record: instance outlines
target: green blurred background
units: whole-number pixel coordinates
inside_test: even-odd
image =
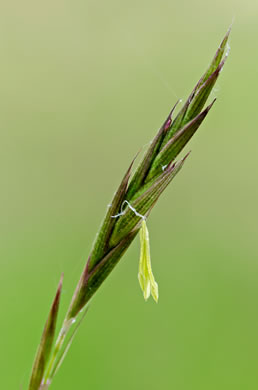
[[[61,272],[65,273],[60,319],[64,314],[106,208],[121,178],[135,153],[151,139],[177,99],[185,98],[208,65],[228,27],[235,17],[230,43],[232,51],[213,95],[219,99],[186,150],[192,153],[180,174],[167,190],[155,208],[149,220],[153,268],[160,290],[160,303],[144,302],[137,280],[139,249],[138,238],[97,294],[85,321],[65,361],[52,386],[53,390],[89,389],[94,390],[134,389],[217,390],[252,390],[258,387],[258,333],[257,164],[257,65],[258,3],[253,1],[152,1],[112,1],[68,0],[25,1],[12,0],[2,2],[0,16],[1,70],[0,74],[1,120],[0,162],[1,176],[0,286],[1,302],[1,389],[26,389],[34,355]]]

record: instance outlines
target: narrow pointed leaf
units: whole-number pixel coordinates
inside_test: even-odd
[[[47,363],[49,358],[53,343],[54,339],[56,324],[60,299],[63,280],[63,276],[62,274],[58,287],[57,292],[50,311],[41,339],[40,343],[33,366],[32,373],[29,386],[29,390],[38,390],[40,387],[43,378]]]
[[[162,172],[162,167],[166,166],[170,162],[174,160],[191,138],[197,130],[205,118],[215,101],[215,99],[203,112],[196,116],[193,120],[188,123],[174,135],[166,145],[165,145],[156,158],[153,164],[146,181],[151,180],[154,176],[154,178]]]
[[[176,175],[182,167],[185,160],[185,158],[176,164],[170,165],[167,168],[156,180],[146,191],[131,203],[131,205],[137,212],[143,216],[145,216],[149,213],[161,194],[167,186]],[[127,236],[132,229],[134,229],[139,222],[142,218],[136,214],[128,207],[123,215],[121,216],[116,224],[110,240],[111,247],[117,245],[120,240]]]

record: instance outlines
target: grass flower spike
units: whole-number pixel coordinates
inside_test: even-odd
[[[149,236],[146,221],[162,193],[182,168],[189,154],[176,161],[179,154],[195,133],[208,114],[215,101],[204,107],[224,65],[228,54],[226,50],[229,35],[228,31],[217,51],[209,67],[196,85],[181,109],[174,115],[178,105],[175,105],[152,141],[139,166],[131,178],[133,161],[126,172],[110,204],[78,283],[54,346],[52,349],[62,284],[61,280],[41,340],[33,367],[30,383],[28,390],[47,390],[51,384],[60,366],[85,315],[88,304],[95,293],[120,260],[139,232],[141,246],[138,279],[146,301],[151,294],[156,302],[158,301],[158,286],[154,278],[151,267]]]

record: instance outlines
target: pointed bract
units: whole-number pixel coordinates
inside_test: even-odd
[[[50,355],[54,339],[57,318],[60,300],[62,286],[63,280],[63,275],[62,275],[59,283],[56,295],[54,300],[47,320],[45,326],[41,339],[39,347],[36,356],[33,367],[29,386],[29,390],[38,390],[41,384],[49,357]]]
[[[164,123],[157,134],[154,138],[143,159],[137,170],[134,175],[129,185],[128,190],[126,194],[126,199],[129,201],[140,188],[144,182],[146,177],[157,154],[159,153],[161,144],[164,137],[172,122],[172,115],[178,103],[178,101],[173,107]]]
[[[105,218],[97,236],[96,241],[93,248],[88,265],[89,271],[91,271],[95,265],[99,262],[105,253],[107,249],[107,244],[116,221],[110,217],[119,212],[122,202],[123,202],[131,172],[132,167],[136,157],[135,157],[129,167],[110,205]]]
[[[76,292],[73,298],[72,303],[69,309],[67,319],[74,318],[90,299],[118,262],[125,252],[137,234],[140,228],[132,230],[123,240],[120,240],[119,244],[109,251],[107,255],[88,273],[87,266],[81,278]]]
[[[137,212],[143,216],[145,216],[149,213],[161,194],[167,186],[176,175],[182,167],[185,160],[185,158],[176,164],[170,165],[167,167],[163,174],[161,174],[151,186],[136,199],[131,203],[132,208],[134,208]],[[111,237],[110,242],[111,247],[115,246],[133,229],[134,229],[141,219],[141,217],[135,214],[131,208],[127,207],[125,213],[118,219]]]
[[[228,55],[228,51],[225,52],[225,51],[227,47],[228,39],[231,31],[231,27],[230,27],[227,32],[220,45],[209,67],[200,80],[198,84],[198,89],[203,84],[216,69],[219,65],[222,60],[223,56],[227,57]]]
[[[195,117],[200,113],[206,102],[210,94],[225,63],[225,58],[218,66],[217,68],[210,76],[201,86],[196,93],[189,105],[187,111],[183,120],[181,124],[183,125],[194,118]]]
[[[231,28],[229,29],[217,51],[208,69],[207,70],[198,82],[193,90],[189,96],[185,104],[178,114],[175,119],[172,123],[169,130],[164,138],[162,144],[162,148],[173,136],[173,135],[189,121],[193,119],[194,117],[200,113],[208,98],[214,86],[227,58],[228,53],[225,54],[225,52]],[[226,57],[222,60],[224,53]]]
[[[51,382],[53,378],[56,374],[60,367],[66,355],[70,348],[74,338],[79,329],[80,326],[86,315],[88,310],[87,309],[89,308],[86,308],[85,311],[80,319],[77,323],[65,347],[62,352],[58,358],[55,362],[55,364],[49,378],[49,382]]]
[[[197,130],[201,124],[211,108],[215,101],[215,99],[203,112],[196,116],[193,120],[189,122],[172,137],[169,142],[165,145],[156,158],[153,164],[148,176],[147,175],[146,181],[151,180],[154,176],[154,178],[162,172],[164,166],[165,166],[170,162],[174,160],[191,138]]]

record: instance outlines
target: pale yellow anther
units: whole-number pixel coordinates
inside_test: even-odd
[[[147,300],[151,294],[154,300],[158,303],[158,285],[155,280],[152,272],[151,263],[150,252],[149,235],[145,219],[143,219],[140,231],[140,255],[139,270],[138,277],[140,285],[144,295],[144,299]]]

